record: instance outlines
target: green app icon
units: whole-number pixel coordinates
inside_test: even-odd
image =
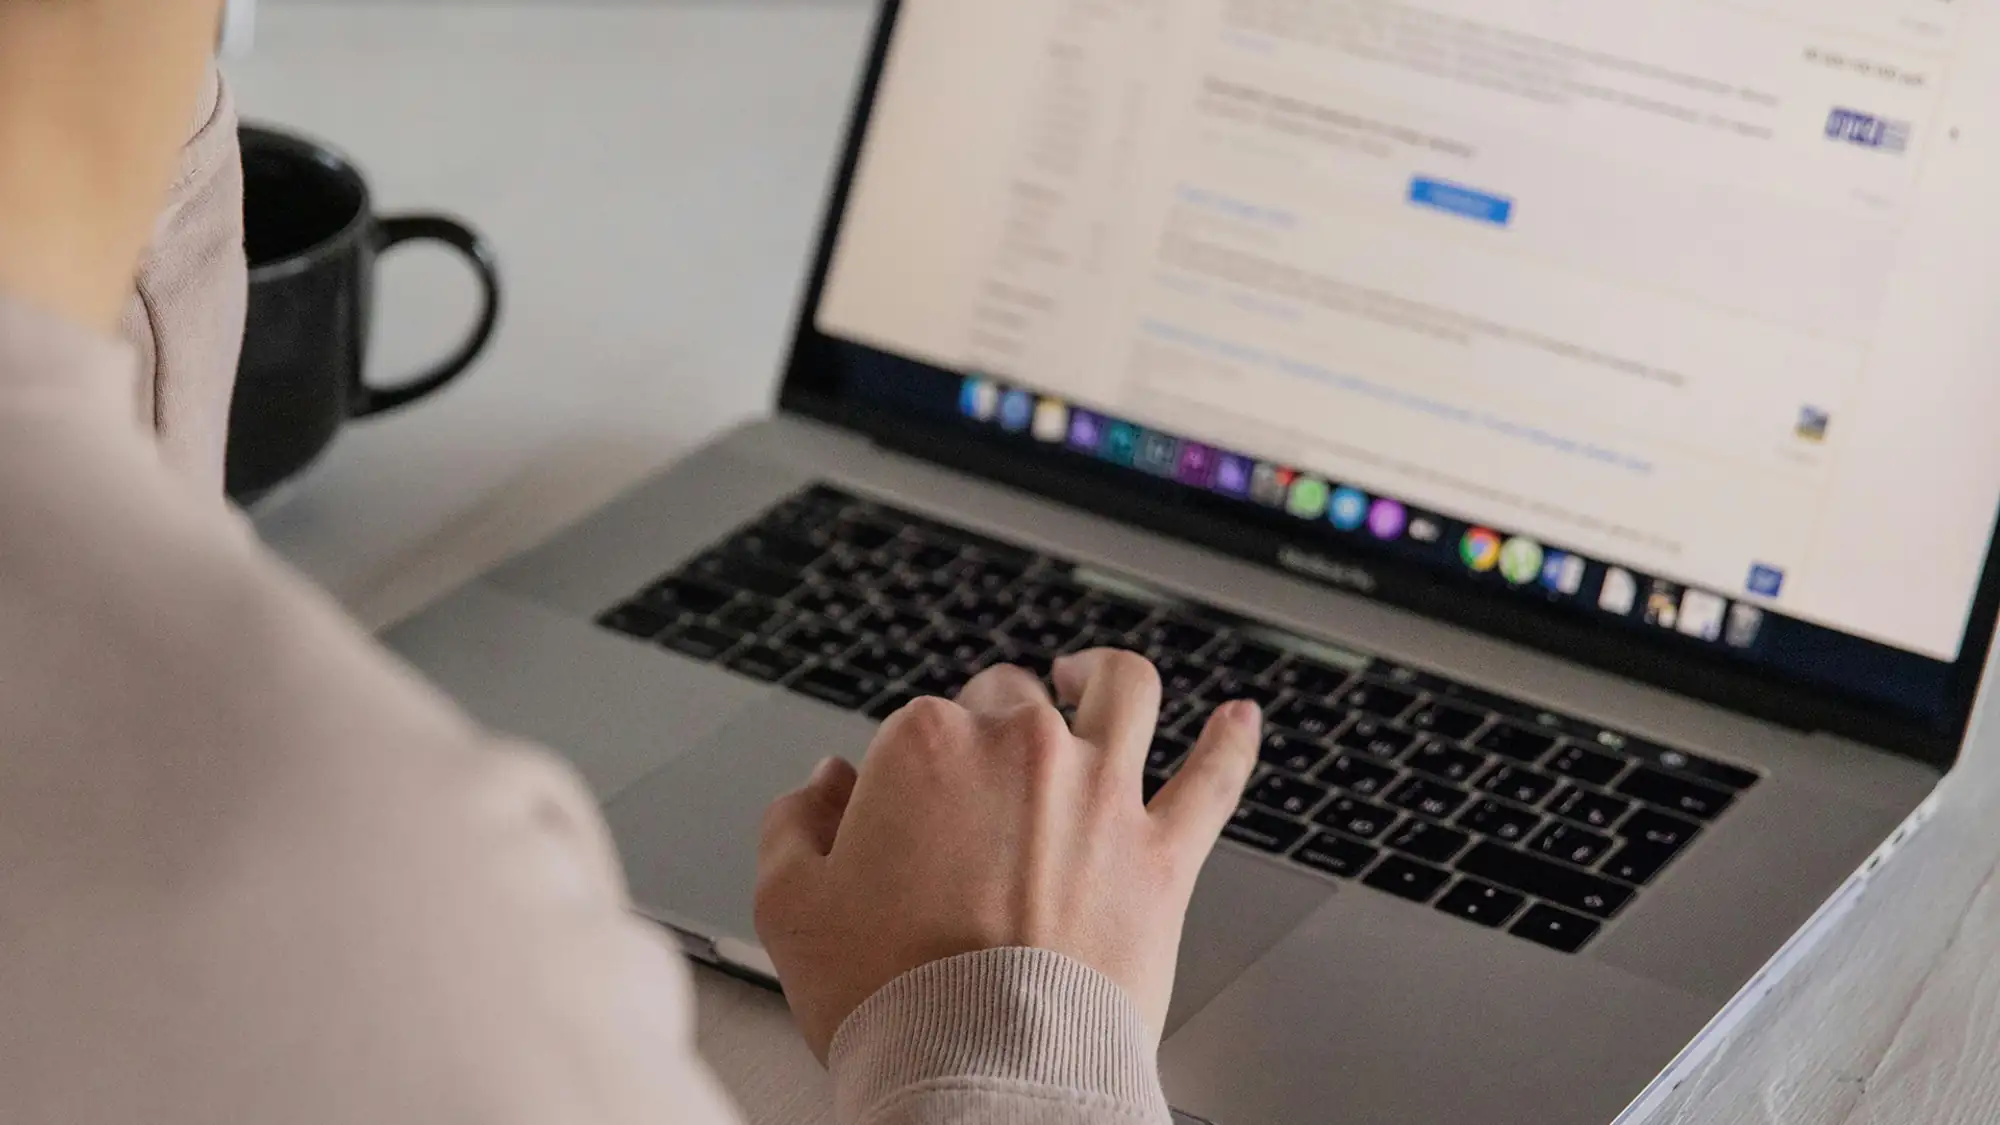
[[[1101,454],[1107,460],[1119,465],[1131,466],[1134,462],[1137,452],[1139,433],[1137,428],[1127,423],[1115,422],[1109,426]]]
[[[1525,585],[1537,580],[1540,576],[1545,556],[1543,548],[1532,540],[1519,537],[1508,540],[1500,552],[1500,569],[1503,576],[1512,584]]]
[[[1294,516],[1304,519],[1317,519],[1324,515],[1329,507],[1331,491],[1328,482],[1312,476],[1302,476],[1293,484],[1287,503],[1287,510]]]

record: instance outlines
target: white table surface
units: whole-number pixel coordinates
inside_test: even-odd
[[[634,6],[347,3],[263,9],[256,54],[231,66],[247,115],[320,134],[353,153],[373,178],[384,209],[445,208],[474,219],[500,248],[511,297],[505,326],[489,357],[460,388],[407,414],[353,429],[307,479],[257,519],[267,539],[373,625],[387,622],[553,531],[769,402],[804,261],[870,18],[866,1],[656,3]],[[2000,962],[2000,755],[1981,737],[1933,826],[1912,845],[1870,896],[1670,1102],[1660,1120],[1718,1125],[1741,1122],[1966,1125],[2000,1122]],[[826,1084],[771,995],[707,972],[700,979],[702,1048],[757,1125],[830,1121]],[[471,286],[447,255],[417,251],[386,268],[376,351],[385,374],[414,368],[449,344],[471,313]]]

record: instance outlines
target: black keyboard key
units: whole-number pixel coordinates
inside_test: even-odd
[[[1504,842],[1517,844],[1524,841],[1541,826],[1543,819],[1540,814],[1493,798],[1487,798],[1479,801],[1458,818],[1457,823],[1472,831]]]
[[[1330,736],[1348,721],[1345,712],[1299,699],[1295,699],[1276,708],[1267,718],[1272,725],[1297,731],[1310,736],[1323,737]]]
[[[1148,771],[1143,775],[1142,791],[1143,800],[1149,804],[1165,786],[1170,779],[1165,775]]]
[[[1008,621],[1017,611],[1016,607],[1004,603],[984,594],[966,593],[947,598],[935,606],[936,611],[958,623],[980,633],[989,633]]]
[[[724,662],[724,666],[732,671],[766,682],[776,682],[794,673],[809,663],[809,658],[797,652],[770,645],[752,644],[734,653]]]
[[[997,647],[990,635],[965,629],[955,625],[941,624],[917,642],[917,646],[948,666],[967,667],[983,663],[984,658]]]
[[[1139,605],[1099,595],[1096,599],[1078,606],[1095,627],[1111,634],[1125,634],[1135,630],[1151,616],[1152,610]]]
[[[1576,744],[1565,745],[1545,766],[1551,772],[1601,787],[1607,786],[1625,770],[1625,763],[1619,759]]]
[[[1362,752],[1379,759],[1394,760],[1410,749],[1417,737],[1411,732],[1388,726],[1383,720],[1369,716],[1361,716],[1339,734],[1335,741],[1341,747]]]
[[[1248,800],[1261,806],[1295,817],[1304,817],[1326,798],[1329,792],[1325,787],[1284,774],[1274,772],[1252,787],[1247,796]]]
[[[914,612],[876,604],[848,623],[851,627],[869,634],[881,636],[893,642],[907,642],[929,629],[932,624],[930,619]]]
[[[1486,715],[1443,703],[1433,703],[1419,709],[1408,721],[1409,725],[1417,729],[1433,732],[1447,739],[1458,741],[1466,740],[1486,723]]]
[[[1480,788],[1522,805],[1539,806],[1559,785],[1554,779],[1521,766],[1502,765],[1488,773],[1479,783]]]
[[[1632,808],[1632,804],[1625,799],[1575,786],[1566,786],[1550,803],[1549,808],[1557,815],[1597,830],[1608,831],[1620,822]]]
[[[1032,584],[1023,589],[1021,602],[1047,613],[1060,613],[1076,608],[1085,601],[1088,592],[1085,588],[1065,580],[1055,579]]]
[[[1342,699],[1343,705],[1351,709],[1384,718],[1393,719],[1399,717],[1416,703],[1418,696],[1414,693],[1385,685],[1365,681],[1347,690]]]
[[[1272,678],[1281,685],[1295,691],[1304,698],[1322,702],[1328,701],[1352,678],[1349,673],[1302,659],[1295,659],[1280,668]]]
[[[961,559],[961,551],[956,547],[919,540],[909,540],[897,545],[904,565],[912,571],[937,573],[956,567]]]
[[[1395,769],[1368,758],[1352,753],[1340,755],[1322,767],[1318,774],[1322,780],[1356,795],[1366,797],[1375,796],[1385,791],[1399,775]]]
[[[1191,749],[1191,740],[1176,735],[1162,734],[1154,737],[1146,762],[1146,770],[1169,775],[1178,768]]]
[[[1447,819],[1454,815],[1470,801],[1470,795],[1461,789],[1443,782],[1417,777],[1407,777],[1385,796],[1388,803],[1437,820]]]
[[[862,551],[875,551],[887,546],[896,540],[898,534],[896,530],[875,523],[856,520],[839,526],[834,531],[835,538]]]
[[[1359,798],[1339,796],[1313,816],[1317,823],[1354,837],[1365,840],[1377,840],[1401,819],[1398,812]]]
[[[906,679],[918,673],[926,663],[925,655],[895,645],[872,644],[863,646],[846,656],[844,662],[848,667],[865,675],[885,681],[897,681]]]
[[[737,594],[732,589],[697,579],[673,578],[658,584],[646,592],[642,599],[645,603],[668,613],[696,616],[708,616],[726,607]]]
[[[1477,845],[1456,863],[1459,872],[1600,918],[1610,918],[1634,896],[1631,889],[1591,874],[1533,855],[1486,842]]]
[[[1270,853],[1283,854],[1301,841],[1309,830],[1304,826],[1249,804],[1241,805],[1222,832],[1224,838]]]
[[[1341,878],[1353,878],[1358,876],[1380,856],[1379,849],[1364,843],[1324,833],[1314,835],[1291,856],[1293,860],[1307,867]]]
[[[1514,935],[1566,954],[1578,953],[1599,931],[1601,925],[1588,919],[1542,904],[1535,904],[1508,931]]]
[[[928,612],[931,608],[950,598],[963,595],[965,590],[957,579],[948,575],[902,573],[897,575],[873,576],[865,574],[852,576],[847,581],[858,587],[878,591],[886,601],[907,610]]]
[[[1475,740],[1474,745],[1481,749],[1527,764],[1536,764],[1554,748],[1557,740],[1554,736],[1508,723],[1499,723]]]
[[[1007,624],[1000,633],[1014,642],[1031,648],[1050,651],[1060,651],[1078,636],[1079,628],[1044,614],[1026,614]]]
[[[1469,845],[1472,838],[1459,831],[1416,819],[1412,819],[1388,837],[1385,845],[1393,851],[1423,861],[1436,864],[1446,864]]]
[[[1278,649],[1252,641],[1232,637],[1225,639],[1208,654],[1213,663],[1246,676],[1257,676],[1269,671],[1283,656]]]
[[[828,587],[808,587],[794,596],[791,602],[793,609],[797,612],[835,621],[844,621],[859,614],[869,606],[863,595],[847,589]]]
[[[709,577],[718,583],[774,600],[783,599],[799,590],[805,583],[804,578],[796,572],[776,568],[736,558],[710,572]]]
[[[1618,791],[1634,798],[1703,820],[1712,820],[1726,810],[1734,800],[1732,793],[1703,784],[1674,777],[1650,767],[1640,767],[1617,786]]]
[[[1642,886],[1652,881],[1679,853],[1680,848],[1658,845],[1634,840],[1628,842],[1603,865],[1602,872],[1621,881]]]
[[[1136,633],[1144,645],[1173,653],[1192,654],[1200,651],[1216,639],[1217,632],[1214,626],[1173,617],[1166,617],[1154,621],[1140,628]]]
[[[856,646],[861,638],[835,625],[809,621],[794,626],[781,635],[780,642],[788,647],[825,658],[837,658]]]
[[[784,530],[751,530],[730,543],[730,549],[740,554],[757,559],[777,569],[797,572],[806,570],[821,559],[825,553],[823,549],[804,537]]]
[[[887,719],[915,701],[919,697],[908,692],[900,691],[892,691],[869,705],[865,710],[865,714],[878,721]]]
[[[1519,911],[1526,901],[1524,896],[1477,880],[1462,879],[1437,903],[1437,909],[1465,920],[1491,928],[1498,928]]]
[[[1559,821],[1549,825],[1531,843],[1531,848],[1540,853],[1582,867],[1591,867],[1608,854],[1614,845],[1612,838],[1569,823]]]
[[[1618,827],[1617,834],[1629,840],[1674,849],[1685,847],[1701,831],[1698,824],[1649,809],[1642,809]]]
[[[1183,697],[1170,697],[1163,703],[1158,725],[1159,729],[1178,729],[1185,728],[1189,734],[1199,733],[1213,707],[1200,699]]]
[[[1274,709],[1285,694],[1285,689],[1265,684],[1230,671],[1222,671],[1206,690],[1207,696],[1219,702],[1247,700],[1257,703],[1267,714]]]
[[[715,616],[715,620],[720,627],[748,635],[766,634],[774,631],[786,619],[782,612],[769,603],[757,598],[747,598],[733,603]]]
[[[1047,680],[1052,673],[1053,664],[1057,658],[1055,654],[1046,650],[1016,645],[1004,644],[997,647],[986,659],[989,664],[1007,664],[1026,670],[1039,679]]]
[[[1488,764],[1489,759],[1447,742],[1429,740],[1418,747],[1404,763],[1412,769],[1454,782],[1466,783]]]
[[[792,681],[790,685],[793,690],[818,700],[849,710],[859,710],[882,693],[885,687],[880,682],[842,669],[822,666],[809,670]]]
[[[921,669],[915,676],[911,677],[907,685],[910,690],[916,694],[949,699],[955,697],[971,677],[959,668],[930,664]]]
[[[1191,659],[1171,657],[1158,662],[1157,669],[1161,678],[1163,696],[1168,698],[1194,696],[1202,693],[1216,675],[1214,668]]]
[[[637,604],[628,604],[611,610],[599,618],[599,624],[605,628],[642,640],[650,640],[658,636],[675,623],[675,617],[649,606]]]
[[[1446,872],[1401,856],[1391,855],[1384,859],[1364,880],[1365,884],[1418,903],[1428,903],[1450,880],[1450,875]]]
[[[703,661],[715,661],[741,642],[740,635],[694,623],[671,630],[658,639],[657,643],[684,656]]]

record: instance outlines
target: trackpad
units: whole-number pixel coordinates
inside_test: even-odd
[[[1335,891],[1322,880],[1221,844],[1209,862],[1196,889],[1183,936],[1175,991],[1166,1030],[1170,1036],[1314,913]]]

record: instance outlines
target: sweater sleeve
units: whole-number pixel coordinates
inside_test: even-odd
[[[1115,1125],[1163,1125],[1170,1116],[1160,1088],[1152,1041],[1137,1007],[1114,982],[1078,962],[1043,950],[1005,949],[962,956],[920,968],[891,983],[857,1010],[838,1031],[829,1056],[836,1089],[836,1119],[844,1125]]]
[[[229,412],[247,306],[247,276],[243,240],[243,185],[234,97],[218,72],[210,74],[151,245],[143,258],[120,330],[138,354],[134,391],[136,416],[156,433],[161,454],[169,468],[206,496],[221,496]]]

